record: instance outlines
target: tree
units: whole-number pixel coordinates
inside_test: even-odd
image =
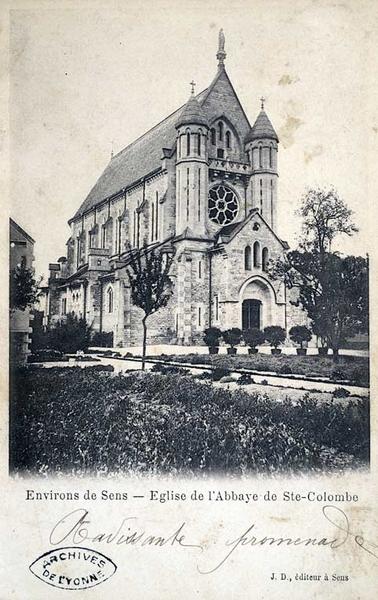
[[[332,348],[336,358],[340,347],[347,337],[362,331],[367,331],[368,325],[368,264],[366,259],[352,256],[342,257],[335,253],[326,253],[291,251],[282,259],[275,263],[273,276],[283,279],[288,288],[296,288],[298,292],[298,300],[291,303],[301,306],[307,313],[312,323],[314,333],[320,337],[323,343]]]
[[[9,291],[10,297],[10,307],[11,311],[18,310],[24,311],[28,308],[30,308],[37,302],[39,294],[38,286],[41,283],[36,281],[34,274],[34,270],[26,266],[25,262],[23,262],[14,269],[10,271]]]
[[[309,328],[303,325],[297,325],[292,327],[289,331],[289,336],[293,342],[299,344],[301,349],[303,349],[303,342],[309,342],[312,336],[311,332]]]
[[[265,340],[264,333],[259,328],[253,327],[243,331],[243,338],[246,343],[250,348],[255,349],[259,345],[263,344]]]
[[[88,346],[90,345],[92,332],[91,327],[84,318],[78,317],[75,314],[71,313],[67,315],[66,319],[59,322],[55,326],[48,329],[47,334],[47,339],[48,347],[58,350],[64,353],[72,352],[76,352],[79,350],[87,350]]]
[[[141,249],[133,249],[129,246],[129,263],[127,267],[127,271],[130,283],[132,302],[145,313],[142,319],[143,333],[142,369],[145,370],[145,364],[147,333],[147,320],[149,316],[158,311],[162,307],[166,306],[172,294],[172,282],[169,275],[173,260],[173,254],[149,247],[145,243]]]
[[[314,251],[323,254],[331,251],[331,246],[334,239],[338,234],[345,234],[349,236],[358,231],[357,227],[351,220],[352,212],[345,203],[339,196],[337,191],[332,187],[328,190],[320,188],[314,189],[309,189],[302,198],[301,205],[298,214],[303,218],[302,227],[302,232],[301,249],[307,251]]]
[[[270,344],[273,348],[277,349],[279,345],[283,344],[286,338],[286,333],[285,329],[279,326],[268,326],[264,328],[264,337]]]

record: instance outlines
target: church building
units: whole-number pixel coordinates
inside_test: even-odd
[[[202,341],[204,329],[212,325],[223,330],[231,327],[246,328],[279,325],[288,330],[291,326],[305,321],[303,313],[290,303],[284,284],[270,279],[267,273],[268,262],[282,255],[289,246],[277,236],[278,168],[278,137],[265,111],[263,98],[260,111],[252,126],[242,106],[225,69],[225,38],[221,29],[217,54],[218,68],[214,79],[207,89],[196,95],[193,83],[191,95],[185,104],[112,158],[93,188],[69,222],[71,233],[67,243],[67,255],[49,266],[50,274],[47,292],[48,322],[53,324],[71,312],[86,319],[96,332],[113,332],[113,345],[120,347],[140,345],[142,337],[141,310],[132,305],[127,270],[130,247],[139,248],[145,243],[152,247],[175,252],[171,273],[173,293],[168,305],[148,318],[148,343],[194,344]]]

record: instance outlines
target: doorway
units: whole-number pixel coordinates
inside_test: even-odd
[[[261,329],[261,301],[253,299],[245,299],[242,304],[242,330],[253,328]]]

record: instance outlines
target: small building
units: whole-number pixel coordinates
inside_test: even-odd
[[[24,310],[15,309],[10,312],[9,332],[10,338],[10,360],[11,364],[24,364],[30,351],[29,346],[31,339],[30,337],[32,332],[31,323],[33,316],[29,307]],[[14,221],[10,218],[10,236],[9,240],[10,246],[10,273],[22,265],[33,270],[34,254],[34,239]]]

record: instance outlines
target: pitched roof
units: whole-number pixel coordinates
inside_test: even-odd
[[[15,240],[16,238],[15,234],[16,232],[22,237],[26,238],[29,242],[34,243],[35,243],[35,240],[17,223],[11,218],[9,219],[10,223],[10,240],[11,242]]]
[[[265,225],[268,228],[284,249],[288,249],[290,247],[286,241],[280,239],[274,230],[270,226],[260,213],[257,208],[253,208],[245,218],[241,221],[227,225],[223,227],[217,232],[216,237],[216,244],[229,243],[250,220],[254,217],[258,217]]]
[[[273,139],[279,141],[276,133],[269,118],[264,110],[262,109],[259,114],[255,122],[247,136],[245,141],[248,142],[257,139],[262,139],[266,138]]]
[[[160,168],[163,148],[172,148],[175,142],[176,136],[175,126],[180,114],[187,105],[183,105],[177,110],[129,145],[113,157],[96,183],[76,213],[73,218],[77,218],[111,196],[115,194],[144,176]],[[201,101],[206,91],[205,89],[197,96],[197,100]]]

